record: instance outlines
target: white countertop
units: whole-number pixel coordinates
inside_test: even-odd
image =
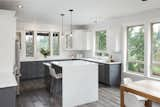
[[[39,58],[22,58],[21,57],[20,62],[25,62],[36,61],[40,61],[53,60],[61,60],[65,59],[63,60],[68,59],[74,59],[72,58],[60,56],[56,57],[51,57],[43,58],[45,57]]]
[[[78,66],[83,65],[96,64],[94,63],[82,60],[70,60],[68,61],[52,61],[51,63],[62,67],[65,66]]]
[[[106,59],[102,59],[101,57],[101,59],[92,57],[90,58],[73,58],[60,56],[59,57],[55,57],[41,58],[31,58],[21,59],[21,62],[25,62],[36,61],[40,61],[53,60],[67,60],[71,59],[69,60],[75,59],[79,59],[91,61],[100,63],[109,64],[120,64],[122,63],[118,61],[112,62],[107,62]]]
[[[100,63],[109,64],[120,64],[122,63],[118,61],[112,62],[107,62],[106,60],[95,58],[81,58],[82,60],[86,60]]]
[[[18,85],[17,84],[14,74],[11,72],[0,72],[0,88],[14,87]]]

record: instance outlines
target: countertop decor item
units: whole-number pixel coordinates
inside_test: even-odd
[[[50,51],[47,49],[41,48],[40,51],[41,54],[46,58],[48,55],[49,57]]]

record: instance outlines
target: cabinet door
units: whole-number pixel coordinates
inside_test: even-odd
[[[105,64],[99,64],[99,82],[104,83],[106,82],[105,75],[106,75],[105,72]]]
[[[33,65],[30,65],[31,70],[30,77],[31,78],[36,78],[38,76],[37,73],[37,67],[38,69],[36,61],[32,62],[29,63]]]
[[[119,86],[121,82],[121,65],[119,64],[112,64],[114,65],[110,65],[110,85],[113,86]]]
[[[104,82],[108,85],[110,85],[110,65],[106,64],[105,67],[105,74],[106,72],[105,77],[106,81]]]
[[[43,62],[39,62],[39,67],[40,65],[39,70],[39,75],[40,73],[39,77],[45,77],[45,71],[44,67]]]
[[[92,32],[88,31],[87,33],[86,31],[86,37],[87,35],[86,40],[87,40],[86,43],[86,50],[90,50],[94,47],[92,46],[93,42],[93,36]]]
[[[87,39],[86,32],[85,30],[74,30],[73,33],[73,39],[72,37],[73,45],[73,50],[86,50],[87,42],[86,44]]]
[[[0,97],[1,95],[0,100],[0,107],[16,107],[16,87],[10,87],[8,88],[1,88],[0,91]]]
[[[29,78],[30,72],[30,67],[29,63],[25,62],[22,62],[21,65],[21,79],[24,80]]]

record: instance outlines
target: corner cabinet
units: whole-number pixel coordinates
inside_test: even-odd
[[[92,37],[91,32],[84,30],[73,30],[72,38],[70,35],[66,35],[65,38],[65,50],[90,50],[91,48],[91,41]]]

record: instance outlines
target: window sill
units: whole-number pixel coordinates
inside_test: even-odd
[[[140,73],[133,73],[129,71],[125,72],[123,72],[127,74],[134,75],[143,77],[147,77],[145,76],[144,76],[143,72],[142,74]]]
[[[160,81],[160,75],[158,79],[158,77],[149,76],[151,77],[147,77],[151,79]]]
[[[130,72],[126,71],[128,72],[123,72],[123,73],[135,76],[137,76],[141,77],[145,79],[148,79],[160,81],[160,77],[158,78],[159,77],[154,77],[152,76],[148,77],[143,74],[135,73]]]

